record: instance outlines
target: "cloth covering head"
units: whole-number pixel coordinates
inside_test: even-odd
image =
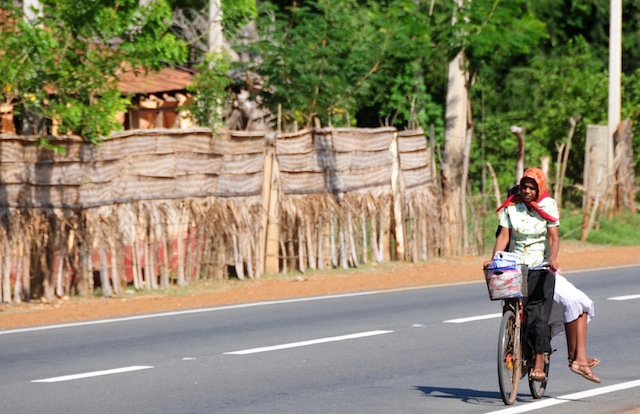
[[[546,184],[546,180],[544,172],[538,168],[530,168],[525,171],[521,180],[520,181],[520,186],[523,186],[523,181],[532,180],[536,183],[538,191],[537,192],[537,199],[528,203],[525,202],[521,194],[514,194],[509,196],[496,211],[499,211],[503,208],[520,203],[526,204],[528,208],[535,210],[543,219],[552,223],[556,223],[559,219],[550,215],[543,210],[539,205],[541,201],[550,196]]]
[[[544,173],[541,169],[537,168],[530,168],[525,171],[521,180],[520,181],[520,187],[523,183],[523,180],[527,179],[531,179],[536,183],[537,187],[537,198],[536,202],[539,202],[546,197],[550,197],[546,185],[546,178]]]

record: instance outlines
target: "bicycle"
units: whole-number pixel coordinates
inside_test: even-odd
[[[502,400],[507,405],[512,405],[516,399],[520,380],[531,371],[536,360],[530,356],[533,352],[525,349],[523,328],[524,314],[524,306],[523,301],[527,295],[527,283],[528,267],[524,265],[517,265],[508,268],[488,267],[484,269],[485,277],[491,300],[502,300],[503,315],[500,327],[497,354],[497,366],[499,385]],[[529,389],[534,399],[540,399],[544,395],[548,380],[536,381],[529,377]],[[550,355],[544,354],[544,371],[547,379],[549,373]],[[535,270],[546,268],[548,264],[544,267],[536,267]]]

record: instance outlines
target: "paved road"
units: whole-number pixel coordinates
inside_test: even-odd
[[[532,401],[525,382],[515,407],[505,407],[499,397],[495,365],[499,302],[490,302],[483,283],[391,291],[232,306],[77,324],[0,332],[0,410],[3,414],[20,413],[268,413],[481,413],[498,412],[573,413],[577,412],[604,413],[621,412],[640,404],[640,375],[637,346],[640,342],[640,287],[637,267],[566,275],[596,301],[596,317],[589,327],[589,354],[603,359],[597,371],[604,383],[595,385],[570,372],[566,366],[566,348],[563,337],[554,338],[550,385],[545,399]]]

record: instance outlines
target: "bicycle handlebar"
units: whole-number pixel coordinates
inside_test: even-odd
[[[534,267],[529,268],[529,270],[548,270],[552,267],[550,262],[544,262]],[[486,263],[483,267],[483,269],[497,269],[493,267],[492,268],[491,263],[490,263]],[[521,266],[523,264],[517,264],[517,266]]]

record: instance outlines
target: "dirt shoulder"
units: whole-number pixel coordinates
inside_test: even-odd
[[[123,293],[113,298],[79,298],[61,299],[52,303],[0,304],[0,329],[7,329],[159,312],[271,300],[383,289],[475,281],[482,281],[481,267],[485,257],[464,257],[449,260],[441,259],[416,264],[404,263],[369,264],[360,269],[321,271],[308,272],[304,274],[268,275],[256,280],[201,281],[183,289],[175,288],[163,293]],[[568,273],[577,270],[629,265],[640,265],[640,246],[624,247],[611,247],[568,242],[563,244],[559,259],[563,272]]]

